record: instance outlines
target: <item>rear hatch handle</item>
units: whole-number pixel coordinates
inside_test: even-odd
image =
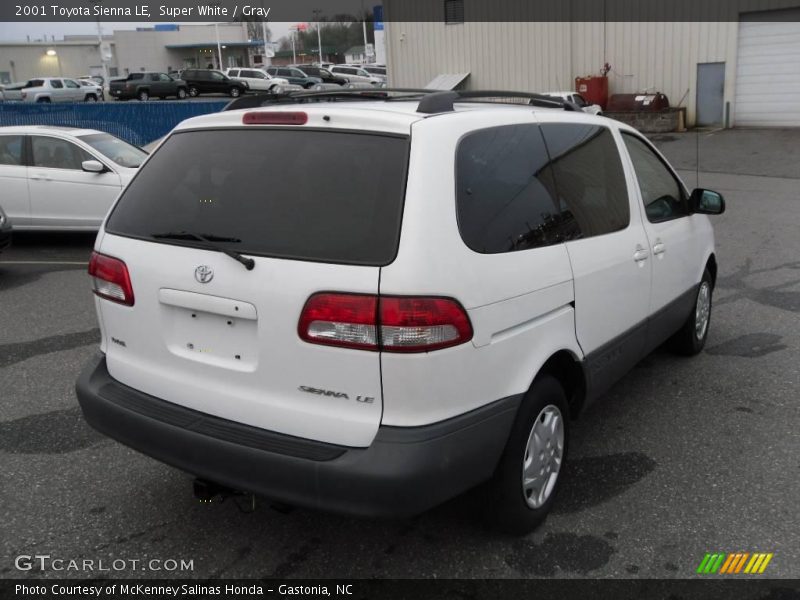
[[[162,239],[193,239],[202,242],[203,248],[223,253],[242,264],[248,270],[253,270],[256,262],[251,258],[245,257],[240,253],[217,244],[222,243],[241,243],[241,240],[237,238],[218,236],[213,234],[202,234],[186,231],[173,231],[151,234],[153,238]]]

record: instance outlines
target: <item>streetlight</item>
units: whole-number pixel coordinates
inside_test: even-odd
[[[98,49],[100,56],[101,64],[103,75],[104,85],[108,84],[108,69],[107,62],[104,50],[104,45],[102,29],[100,18],[100,14],[98,11],[96,21],[97,25],[98,45]],[[98,5],[102,3],[102,0],[88,0],[90,5]]]
[[[322,57],[321,30],[321,25],[319,20],[319,16],[323,10],[315,9],[311,11],[314,15],[315,20],[317,24],[318,40],[318,45],[319,63],[321,67],[323,62]]]
[[[49,57],[55,57],[57,65],[59,76],[63,76],[62,67],[60,62],[60,58],[57,52],[54,48],[48,48],[45,54]]]

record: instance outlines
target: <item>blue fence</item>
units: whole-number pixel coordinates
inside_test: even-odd
[[[108,132],[133,144],[142,146],[165,135],[180,122],[191,117],[220,111],[229,101],[183,101],[78,103],[52,104],[31,104],[12,102],[0,103],[0,126],[25,125],[44,125],[86,128]]]

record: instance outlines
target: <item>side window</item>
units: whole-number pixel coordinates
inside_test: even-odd
[[[689,214],[687,199],[681,185],[662,161],[644,141],[632,134],[623,133],[623,138],[635,170],[646,214],[649,221],[654,223],[678,218]]]
[[[559,200],[567,206],[584,238],[602,235],[625,229],[630,222],[630,206],[626,182],[618,149],[610,130],[602,126],[560,123],[556,124],[545,124],[541,126],[552,163]]]
[[[71,142],[56,138],[40,136],[31,137],[32,144],[33,162],[34,167],[82,170],[81,163],[86,160],[92,160],[93,157]]]
[[[488,128],[471,133],[461,140],[456,151],[456,192],[458,224],[462,238],[468,247],[477,252],[491,254],[523,250],[556,244],[580,236],[575,220],[565,205],[556,199],[554,180],[544,142],[539,128],[535,123]]]
[[[23,136],[18,136],[4,135],[0,137],[0,165],[23,165]]]
[[[64,82],[67,88],[71,88],[76,89],[74,88],[79,88],[80,86],[78,83],[73,80],[69,79],[65,79]]]
[[[161,82],[171,82],[172,80],[172,78],[167,75],[162,73],[163,74],[159,74],[158,77]]]
[[[213,72],[210,72],[211,79],[218,81],[224,80],[224,76],[220,73],[215,71],[211,71]]]
[[[50,84],[52,88],[57,89],[62,89],[63,85],[62,81],[53,79],[54,80],[50,80]]]

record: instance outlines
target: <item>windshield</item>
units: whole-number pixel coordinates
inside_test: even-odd
[[[105,133],[99,133],[97,134],[85,135],[78,138],[89,145],[98,152],[115,163],[123,167],[132,168],[138,168],[147,156],[146,152],[112,135]]]
[[[123,194],[105,227],[111,233],[165,243],[200,246],[191,239],[164,238],[163,232],[197,232],[237,242],[219,241],[217,246],[245,254],[345,264],[386,265],[394,259],[398,247],[408,153],[407,137],[292,129],[242,129],[177,132],[165,140]]]

